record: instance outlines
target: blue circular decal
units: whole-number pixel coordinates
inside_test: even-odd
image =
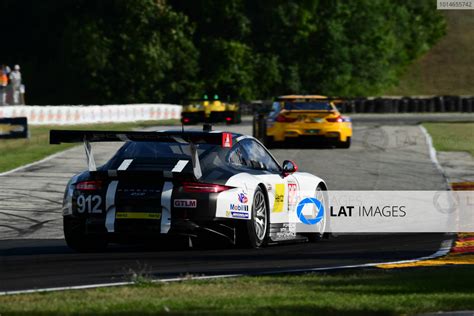
[[[314,198],[306,198],[302,200],[298,203],[297,210],[297,215],[301,222],[308,225],[314,225],[321,221],[323,219],[324,215],[324,205],[318,199]],[[318,211],[317,217],[309,219],[304,216],[302,212],[303,209],[306,204],[313,204],[316,208]]]

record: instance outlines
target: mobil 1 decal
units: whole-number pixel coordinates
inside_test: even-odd
[[[234,218],[241,218],[246,219],[250,218],[249,207],[248,202],[249,202],[247,193],[243,191],[242,191],[237,194],[237,198],[235,203],[230,203],[229,210],[227,214]]]

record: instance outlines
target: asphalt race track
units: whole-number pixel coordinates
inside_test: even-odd
[[[0,292],[40,288],[46,288],[127,281],[134,273],[159,278],[165,278],[189,275],[203,275],[253,273],[262,273],[282,270],[341,266],[412,259],[433,254],[448,237],[442,234],[346,235],[312,244],[293,244],[277,245],[255,250],[233,249],[223,246],[207,249],[198,248],[188,249],[184,243],[147,246],[113,246],[104,253],[84,254],[75,253],[68,248],[62,239],[60,204],[65,184],[71,175],[85,168],[83,147],[76,147],[52,159],[0,177]],[[424,135],[413,117],[400,115],[395,119],[384,119],[380,123],[370,116],[355,116],[353,146],[349,149],[320,149],[291,147],[290,149],[278,148],[271,150],[278,160],[291,159],[297,163],[300,170],[311,172],[325,179],[332,190],[442,190],[446,188],[446,181],[430,159],[428,146]],[[98,163],[110,157],[116,145],[112,144],[96,148],[95,152]],[[241,125],[214,127],[251,134],[251,123],[246,119]]]

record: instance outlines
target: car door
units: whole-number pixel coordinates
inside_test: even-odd
[[[248,164],[249,168],[253,169],[254,175],[260,179],[265,184],[268,194],[270,214],[270,224],[281,223],[290,223],[290,212],[294,212],[296,205],[298,186],[296,179],[291,174],[283,178],[281,168],[278,163],[262,144],[253,139],[246,139],[241,142],[243,153]]]

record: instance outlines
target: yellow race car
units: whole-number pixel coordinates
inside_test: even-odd
[[[315,95],[287,95],[278,97],[274,103],[265,123],[263,139],[267,146],[275,142],[279,142],[306,139],[312,142],[321,141],[335,146],[339,148],[349,148],[351,144],[352,130],[351,118],[341,115],[335,105],[338,101],[329,98],[325,96]]]
[[[241,122],[240,108],[238,104],[222,102],[216,94],[212,100],[209,100],[208,96],[204,95],[203,99],[197,100],[193,100],[187,105],[183,107],[182,114],[182,123],[186,125],[201,123],[206,122],[212,123],[221,122],[225,122],[228,124],[235,124]]]

